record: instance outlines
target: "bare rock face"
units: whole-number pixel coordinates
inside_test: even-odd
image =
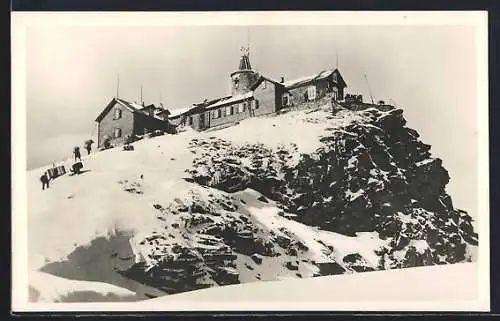
[[[171,203],[156,202],[151,206],[157,215],[159,229],[134,236],[131,242],[136,260],[119,272],[126,277],[166,293],[174,293],[253,280],[276,279],[281,276],[306,277],[460,262],[469,260],[468,248],[478,244],[478,236],[473,229],[471,216],[455,207],[445,188],[450,178],[440,159],[430,157],[430,146],[421,142],[416,131],[406,127],[401,110],[368,108],[357,112],[363,120],[329,127],[317,138],[321,146],[313,152],[303,154],[295,144],[273,148],[260,144],[237,145],[215,137],[191,140],[190,147],[195,156],[192,166],[185,171],[191,176],[189,188],[184,197],[175,198]],[[373,233],[381,243],[375,253],[377,261],[354,252],[340,253],[335,245],[318,237],[308,241],[278,223],[270,227],[251,214],[248,206],[259,208],[272,207],[278,211],[275,216],[304,227],[355,237],[362,232]],[[126,192],[142,193],[142,186],[135,182],[120,182]],[[250,205],[238,195],[247,189],[258,192]],[[311,116],[307,122],[330,122],[329,118],[322,119]],[[259,219],[268,219],[263,213]]]
[[[454,208],[451,198],[444,190],[450,178],[440,159],[431,157],[430,147],[419,140],[419,135],[415,130],[405,127],[406,122],[400,109],[381,110],[373,108],[360,111],[366,121],[349,124],[342,128],[336,127],[329,128],[319,139],[322,145],[315,153],[299,154],[295,146],[285,146],[276,150],[261,144],[233,145],[229,142],[214,138],[193,142],[192,147],[200,157],[194,159],[193,167],[187,171],[196,182],[229,191],[253,188],[272,200],[278,202],[286,212],[297,214],[293,219],[302,223],[346,235],[354,236],[359,232],[377,232],[383,240],[389,240],[387,247],[379,253],[383,262],[379,268],[395,268],[425,265],[455,263],[467,260],[467,247],[477,245],[477,235],[473,229],[470,216],[465,212]],[[362,271],[370,270],[365,264],[350,262],[353,270]],[[287,248],[289,240],[280,236],[274,240],[279,247]],[[216,172],[217,181],[207,180]]]
[[[282,277],[309,277],[471,261],[471,248],[478,245],[478,236],[473,227],[471,218],[465,211],[455,208],[452,200],[445,190],[450,178],[440,159],[431,157],[430,146],[420,141],[417,131],[407,127],[401,110],[386,107],[370,108],[359,105],[353,111],[339,110],[346,118],[337,118],[329,112],[314,114],[320,108],[311,102],[315,109],[302,115],[301,121],[323,125],[321,132],[313,130],[315,150],[293,144],[274,146],[257,143],[238,144],[215,137],[191,140],[189,147],[195,159],[186,171],[186,181],[176,198],[155,195],[148,209],[154,215],[152,224],[126,235],[97,238],[89,246],[75,249],[65,261],[47,263],[41,271],[72,279],[105,281],[137,293],[139,299],[194,290],[203,288],[263,280],[276,280]],[[149,199],[149,191],[141,173],[141,179],[116,181],[125,196]]]
[[[374,269],[368,266],[367,262],[358,254],[349,254],[344,257],[343,260],[344,263],[347,268],[356,272],[359,272],[374,271]]]
[[[328,263],[322,263],[318,264],[319,270],[318,276],[321,275],[330,275],[341,274],[345,272],[345,269],[341,267],[338,263],[334,262],[330,262]]]
[[[259,264],[263,263],[262,262],[262,256],[258,254],[255,253],[251,255],[252,260],[256,263]]]

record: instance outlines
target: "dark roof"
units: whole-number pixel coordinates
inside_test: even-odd
[[[347,85],[340,73],[341,72],[337,69],[335,69],[334,72],[335,73],[337,74],[337,84],[342,85],[340,86],[346,87]]]
[[[256,88],[261,84],[263,80],[266,80],[278,86],[283,86],[283,84],[269,78],[265,76],[260,75],[258,79],[250,86],[250,90],[254,90]]]
[[[232,96],[226,96],[224,97],[220,97],[208,100],[208,99],[200,103],[194,104],[196,106],[205,107],[216,103],[224,99],[230,98]]]
[[[177,109],[173,109],[169,116],[169,119],[172,119],[180,117],[185,115],[192,114],[199,112],[199,110],[209,106],[223,100],[230,98],[232,96],[225,96],[227,97],[222,97],[208,100],[208,99],[200,103],[196,103],[188,107]]]
[[[239,66],[239,70],[250,70],[252,69],[250,63],[249,57],[247,55],[243,55],[242,57],[241,55]]]
[[[133,103],[129,102],[119,98],[113,98],[95,120],[96,122],[100,122],[108,113],[113,106],[117,103],[124,107],[133,113],[136,113],[144,115],[151,117],[155,116],[151,116],[145,111],[142,109],[148,109],[155,106],[153,104],[146,107],[141,107],[143,106]]]
[[[312,75],[291,80],[286,81],[282,84],[288,89],[291,89],[304,86],[309,84],[315,81],[327,78],[333,74],[337,74],[337,81],[334,82],[343,87],[346,87],[346,84],[340,73],[337,69],[333,70],[324,70],[319,73]]]
[[[173,109],[170,113],[168,117],[170,118],[168,119],[173,119],[179,117],[180,117],[194,111],[198,106],[193,105],[188,107],[183,108]]]
[[[253,91],[250,91],[246,93],[241,95],[233,96],[229,96],[222,99],[220,99],[216,102],[208,106],[206,106],[206,110],[209,110],[213,108],[220,107],[233,104],[241,101],[249,99],[253,97]]]

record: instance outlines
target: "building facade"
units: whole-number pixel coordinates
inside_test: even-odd
[[[331,93],[333,98],[340,101],[344,99],[344,91],[346,84],[342,77],[337,69],[333,70],[327,70],[323,71],[318,74],[289,81],[283,82],[285,89],[285,94],[283,97],[282,105],[289,106],[296,104],[299,104],[319,99],[323,97],[328,93]]]
[[[338,70],[326,70],[316,74],[301,78],[287,81],[283,78],[278,82],[256,72],[251,67],[248,48],[242,48],[238,69],[230,74],[231,84],[231,95],[204,101],[182,109],[169,110],[153,105],[147,106],[129,102],[114,97],[97,118],[98,128],[98,148],[103,147],[105,139],[113,145],[123,144],[127,136],[139,136],[156,130],[160,130],[172,133],[176,131],[178,127],[189,126],[198,131],[203,131],[209,129],[225,127],[247,118],[271,115],[287,108],[320,99],[330,93],[334,99],[340,101],[344,100],[344,91],[346,84]]]
[[[168,120],[168,111],[153,105],[145,106],[130,102],[117,98],[113,98],[96,119],[97,125],[97,142],[98,148],[104,147],[104,142],[107,140],[110,144],[114,146],[123,144],[128,136],[139,136],[157,130],[168,131],[170,128]]]
[[[278,82],[257,73],[251,68],[248,48],[243,48],[238,69],[230,74],[231,82],[231,96],[220,98],[180,110],[173,111],[169,117],[170,123],[176,126],[190,126],[196,130],[201,131],[211,128],[216,128],[230,125],[247,118],[273,114],[292,106],[317,100],[330,93],[334,99],[341,101],[344,97],[345,82],[337,69],[323,71],[317,74],[285,82],[283,78]]]

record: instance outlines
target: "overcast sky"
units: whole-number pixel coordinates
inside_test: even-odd
[[[89,138],[95,128],[94,119],[116,93],[117,74],[120,75],[120,98],[138,100],[142,83],[144,103],[159,103],[161,98],[165,107],[170,109],[181,108],[194,103],[228,94],[229,86],[229,75],[238,65],[241,46],[247,43],[248,27],[205,26],[201,27],[70,27],[29,29],[27,36],[27,143],[28,169],[33,168],[71,156],[72,148]],[[339,57],[339,68],[348,85],[347,92],[360,93],[369,99],[367,84],[363,76],[366,72],[375,99],[395,102],[403,109],[409,126],[418,130],[423,141],[431,145],[433,156],[441,158],[452,179],[448,189],[454,198],[456,206],[469,210],[476,207],[476,146],[475,142],[476,66],[474,28],[465,26],[328,26],[308,27],[300,26],[250,27],[251,57],[252,68],[279,81],[281,75],[288,79],[308,75],[336,66],[337,52]]]

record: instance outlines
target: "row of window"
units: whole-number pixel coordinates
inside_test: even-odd
[[[122,137],[122,132],[121,128],[120,128],[116,127],[118,128],[114,128],[113,132],[113,136],[114,138],[118,138]],[[144,134],[146,134],[148,131],[149,133],[149,129],[145,128],[144,130]],[[191,119],[191,124],[192,122],[192,117],[190,117]]]
[[[251,107],[251,102],[246,102],[238,104],[224,107],[216,109],[211,111],[211,117],[214,119],[225,117],[240,113],[244,113],[247,109]],[[255,110],[259,108],[259,101],[255,100],[254,106]]]

